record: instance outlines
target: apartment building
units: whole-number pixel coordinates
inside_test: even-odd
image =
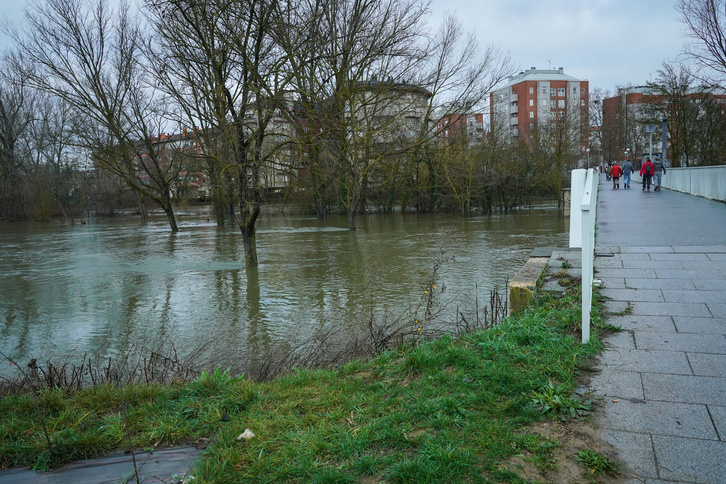
[[[444,117],[439,120],[437,124],[437,131],[439,140],[444,143],[450,143],[464,138],[471,144],[477,144],[482,142],[485,136],[484,117],[484,113],[466,113],[462,114],[455,114]]]
[[[587,109],[589,96],[589,81],[580,80],[565,74],[563,68],[542,70],[533,67],[510,78],[504,86],[490,94],[491,113],[490,117],[491,129],[495,132],[505,132],[514,137],[528,138],[532,127],[545,122],[567,121],[574,131],[587,132],[580,127],[588,125]],[[586,146],[588,141],[584,135],[581,145]]]

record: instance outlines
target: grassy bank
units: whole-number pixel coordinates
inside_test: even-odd
[[[572,397],[578,381],[601,348],[597,339],[586,345],[579,343],[579,293],[573,290],[564,297],[542,296],[530,311],[489,330],[408,345],[381,354],[369,361],[355,361],[332,370],[301,370],[264,384],[218,371],[183,385],[96,386],[79,391],[41,390],[37,395],[7,396],[0,400],[0,467],[30,465],[42,470],[70,460],[85,458],[131,447],[138,450],[191,442],[207,442],[205,457],[193,471],[196,483],[257,482],[399,483],[410,482],[525,482],[511,463],[513,456],[523,456],[542,471],[553,470],[552,454],[559,443],[526,429],[539,421],[587,415],[589,404]],[[593,320],[596,330],[600,321],[596,306]]]

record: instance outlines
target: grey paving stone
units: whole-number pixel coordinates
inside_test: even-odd
[[[602,356],[600,362],[602,366],[621,371],[640,372],[652,372],[687,375],[692,375],[693,372],[685,353],[681,352],[642,350],[623,348],[607,350]]]
[[[615,301],[607,300],[603,302],[604,313],[612,315],[620,315],[628,310],[629,304],[625,302],[621,301]],[[610,317],[607,315],[606,319]]]
[[[726,253],[721,252],[723,253],[706,253],[707,257],[711,260],[720,261],[726,261]]]
[[[676,327],[671,316],[655,316],[633,315],[630,314],[621,316],[607,316],[606,323],[619,327],[625,330],[649,331],[672,332],[676,332]]]
[[[719,261],[708,260],[704,261],[691,261],[683,263],[686,268],[692,270],[717,270],[721,271],[726,270],[726,261]]]
[[[614,289],[606,288],[601,291],[602,295],[616,301],[627,301],[632,302],[636,301],[655,302],[666,302],[660,290],[650,289]]]
[[[625,399],[644,399],[644,395],[640,373],[632,371],[618,371],[610,367],[596,375],[590,379],[589,386],[595,396],[614,397]]]
[[[676,289],[685,290],[696,289],[694,282],[689,279],[645,279],[629,278],[625,280],[625,285],[627,288],[638,289]]]
[[[726,354],[726,337],[711,335],[713,334],[658,332],[635,331],[635,336],[636,348],[641,349],[668,351],[694,352],[707,353]]]
[[[684,302],[717,303],[726,297],[726,292],[716,291],[679,290],[665,289],[662,292],[666,302],[675,302],[680,303]]]
[[[686,355],[695,375],[700,376],[726,378],[726,355],[699,353],[687,353]]]
[[[623,260],[623,267],[626,269],[666,269],[681,270],[690,268],[690,261],[686,267],[683,262],[676,260],[667,261],[669,260]]]
[[[601,277],[596,273],[594,278],[601,280],[603,287],[614,289],[623,289],[626,287],[624,278],[609,278]]]
[[[622,259],[608,258],[596,258],[594,262],[594,267],[599,269],[606,268],[615,268],[620,269],[624,268]]]
[[[655,253],[650,255],[650,259],[653,260],[671,261],[675,260],[680,261],[690,261],[709,260],[708,255],[703,253]]]
[[[726,379],[721,378],[692,376],[672,375],[660,373],[644,373],[642,377],[646,400],[653,400],[683,404],[726,405],[726,393],[724,389],[726,385]]]
[[[683,270],[661,269],[656,269],[655,271],[656,277],[666,279],[677,278],[684,279],[722,279],[723,277],[721,273],[717,270],[693,270],[689,269]]]
[[[676,246],[672,247],[674,252],[682,252],[686,253],[690,252],[713,253],[726,253],[726,246],[722,245],[714,245],[712,246],[708,245],[703,246]]]
[[[722,334],[726,334],[726,318],[718,318],[708,317],[702,318],[683,316],[675,316],[673,320],[678,331],[684,333]]]
[[[645,400],[635,399],[620,399],[617,403],[609,399],[604,400],[605,414],[603,422],[606,429],[624,431],[716,440],[717,436],[709,414],[705,405],[688,404],[649,400],[647,389]]]
[[[707,303],[708,308],[710,311],[712,316],[717,318],[721,318],[726,317],[726,303]]]
[[[721,441],[726,442],[726,406],[717,406],[708,406],[709,413],[710,413],[719,436]]]
[[[649,254],[654,253],[671,253],[675,252],[674,248],[669,246],[649,247],[625,247],[621,246],[620,249],[621,253],[625,254],[634,253],[645,253]]]
[[[608,335],[604,343],[607,348],[628,349],[635,349],[635,341],[633,335],[631,331],[622,331]]]
[[[604,441],[617,448],[620,452],[620,457],[627,467],[627,470],[637,476],[648,478],[657,478],[657,471],[653,449],[651,436],[647,434],[606,429],[601,434]],[[637,481],[642,484],[642,480]]]
[[[726,279],[713,280],[703,279],[699,279],[691,281],[696,289],[700,290],[709,291],[726,291]]]
[[[706,440],[677,438],[668,436],[654,435],[653,441],[658,469],[659,477],[667,481],[685,482],[703,484],[722,484],[726,482],[726,442],[717,442]]]
[[[603,268],[596,271],[597,277],[604,278],[616,277],[619,278],[656,278],[656,271],[652,269],[621,269]]]
[[[652,316],[656,315],[677,316],[711,317],[712,313],[704,303],[662,303],[640,302],[634,302],[632,305],[632,314],[641,315],[648,315]]]

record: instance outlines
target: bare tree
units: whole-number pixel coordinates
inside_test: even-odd
[[[726,77],[726,0],[679,0],[675,7],[681,13],[681,21],[686,25],[688,34],[693,42],[685,46],[685,54],[696,61],[702,66],[712,70]]]
[[[3,74],[0,78],[0,201],[3,215],[12,218],[27,219],[26,202],[25,198],[23,172],[24,156],[20,149],[20,140],[26,132],[33,119],[34,96],[23,77],[18,74],[9,63],[5,62],[0,70]]]
[[[96,163],[120,177],[141,196],[155,201],[165,212],[172,231],[178,230],[172,203],[171,185],[179,173],[178,167],[165,163],[160,154],[155,140],[163,131],[165,124],[164,106],[160,104],[141,67],[140,29],[130,16],[128,5],[120,3],[116,12],[110,9],[106,0],[95,0],[92,4],[82,0],[49,0],[35,3],[25,11],[27,24],[22,32],[15,30],[11,33],[17,47],[15,63],[32,87],[55,95],[74,108],[86,118],[84,136],[80,137],[84,146],[92,151]]]
[[[256,228],[263,196],[261,178],[267,162],[275,150],[265,148],[272,120],[285,103],[282,91],[285,81],[277,73],[282,60],[271,34],[278,9],[285,5],[275,0],[225,0],[214,2],[183,0],[152,0],[146,5],[159,35],[158,44],[149,46],[155,60],[154,70],[161,87],[180,105],[180,122],[191,128],[201,122],[201,128],[196,133],[204,148],[209,175],[214,186],[223,187],[223,174],[235,179],[238,204],[237,222],[243,237],[246,266],[257,265]],[[218,192],[215,196],[217,204],[228,197]]]

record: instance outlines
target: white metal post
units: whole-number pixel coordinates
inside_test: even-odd
[[[585,188],[587,170],[583,169],[576,169],[571,171],[570,214],[570,227],[569,248],[578,248],[582,247],[582,227],[581,204],[582,198]]]
[[[584,191],[581,200],[582,220],[582,248],[581,252],[582,256],[582,343],[588,342],[590,338],[590,322],[592,298],[592,287],[594,256],[594,217],[595,211],[593,206],[596,202],[597,190],[595,177],[592,168],[587,173]]]

